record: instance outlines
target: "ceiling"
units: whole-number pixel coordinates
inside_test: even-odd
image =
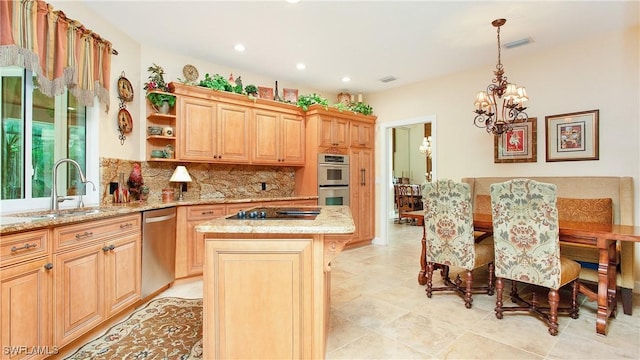
[[[292,83],[326,92],[368,93],[381,91],[487,64],[488,79],[497,61],[496,31],[490,22],[497,18],[506,18],[507,22],[501,29],[501,42],[505,43],[529,37],[533,40],[530,44],[502,51],[502,61],[508,74],[509,60],[598,34],[640,24],[639,5],[638,1],[442,1],[344,1],[302,0],[295,5],[283,1],[112,1],[83,0],[87,7],[140,43],[157,47],[192,58],[237,69],[237,74],[248,72],[279,80],[281,84]],[[247,47],[241,54],[232,49],[239,41]],[[216,69],[199,69],[201,80],[205,72],[216,73]],[[395,81],[385,83],[379,80],[388,76],[396,77]],[[306,70],[296,70],[298,61],[306,64]],[[91,29],[91,19],[78,19]],[[345,76],[352,78],[348,84],[340,80]]]

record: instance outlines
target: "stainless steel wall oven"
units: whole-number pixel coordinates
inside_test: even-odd
[[[331,205],[349,205],[349,156],[337,154],[318,154],[318,205],[322,206]]]

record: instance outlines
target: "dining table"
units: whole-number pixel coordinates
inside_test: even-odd
[[[580,285],[580,290],[589,300],[597,302],[596,327],[596,333],[603,335],[607,335],[608,318],[615,318],[617,311],[616,288],[616,267],[617,263],[616,248],[617,241],[640,242],[640,226],[569,221],[559,220],[559,240],[566,243],[579,244],[596,247],[599,253],[597,291],[592,290],[583,284]],[[473,221],[474,231],[485,233],[479,237],[484,238],[493,233],[492,215],[488,214],[474,214]],[[422,285],[426,284],[426,234],[423,227],[422,247],[420,261],[421,269],[418,275],[418,282]],[[416,211],[404,214],[409,217],[418,218],[424,215],[424,211]]]

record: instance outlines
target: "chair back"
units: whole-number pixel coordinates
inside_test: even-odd
[[[464,268],[468,270],[474,269],[475,254],[471,196],[469,184],[460,183],[445,179],[441,179],[435,182],[427,182],[424,186],[423,194],[424,206],[424,221],[426,240],[426,261]]]
[[[492,215],[494,232],[495,266],[496,277],[500,277],[555,289],[559,289],[561,276],[559,239],[558,232],[558,213],[556,201],[556,185],[544,183],[528,179],[515,179],[490,185],[492,208]]]

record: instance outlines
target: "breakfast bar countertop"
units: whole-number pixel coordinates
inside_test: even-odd
[[[195,227],[196,232],[211,233],[252,233],[271,234],[292,233],[317,234],[321,233],[326,234],[347,234],[355,232],[355,225],[352,218],[351,212],[348,206],[323,206],[318,216],[314,220],[298,219],[228,219],[225,217],[215,219],[201,223]]]

